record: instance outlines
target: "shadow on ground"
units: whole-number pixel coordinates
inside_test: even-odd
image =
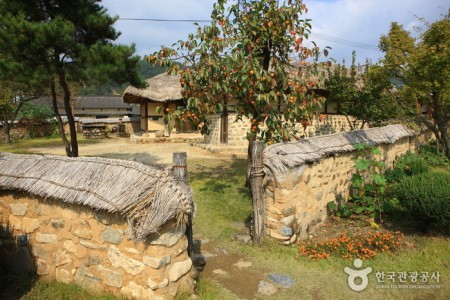
[[[0,299],[11,300],[16,299],[20,299],[31,290],[37,278],[35,265],[36,265],[34,257],[31,255],[32,251],[31,246],[28,242],[28,235],[25,234],[21,235],[13,236],[11,227],[7,224],[0,224]]]

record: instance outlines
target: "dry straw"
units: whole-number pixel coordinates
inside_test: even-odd
[[[140,89],[130,86],[125,89],[123,96],[123,101],[126,103],[138,103],[149,100],[157,102],[161,102],[177,100],[183,99],[181,94],[182,88],[180,82],[180,75],[170,75],[163,73],[146,80],[148,85],[146,88]]]
[[[391,144],[403,138],[413,136],[414,132],[403,125],[397,124],[387,126],[341,133],[337,133],[323,136],[318,136],[305,139],[298,141],[272,145],[266,148],[264,152],[264,161],[266,177],[264,182],[274,181],[279,176],[286,173],[290,169],[298,168],[307,163],[313,163],[329,156],[337,155],[340,153],[354,151],[354,145],[358,143],[363,143],[369,145]]]
[[[175,219],[181,223],[185,223],[188,215],[194,208],[192,197],[192,192],[188,185],[173,177],[170,171],[147,166],[136,162],[101,158],[70,158],[53,156],[21,155],[0,153],[0,190],[20,190],[41,197],[59,200],[68,203],[84,205],[97,210],[103,210],[113,213],[118,213],[126,217],[133,226],[134,236],[139,239],[144,239],[150,234],[159,230],[167,221]]]

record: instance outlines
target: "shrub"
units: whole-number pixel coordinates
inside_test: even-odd
[[[402,204],[410,213],[421,221],[437,223],[437,225],[441,225],[448,226],[450,218],[450,174],[443,174],[430,172],[403,178],[395,188],[395,194]]]
[[[448,166],[449,162],[448,158],[441,152],[437,152],[436,149],[436,145],[432,145],[430,142],[430,144],[421,146],[419,149],[418,155],[423,159],[424,159],[429,166],[435,167],[444,166]]]
[[[416,154],[409,152],[402,156],[395,162],[395,166],[393,170],[386,171],[385,175],[387,180],[390,182],[398,182],[405,176],[410,176],[424,173],[428,172],[429,168],[425,160]]]

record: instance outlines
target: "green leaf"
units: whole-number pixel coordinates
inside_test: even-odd
[[[362,185],[364,181],[361,175],[359,174],[353,174],[351,179],[352,185],[352,187],[356,188],[360,188]]]
[[[355,167],[358,171],[363,171],[368,169],[370,165],[370,161],[365,159],[360,159],[356,162]]]
[[[376,185],[381,186],[385,186],[386,184],[386,179],[384,175],[377,174],[373,174],[375,175],[372,175],[372,180]]]

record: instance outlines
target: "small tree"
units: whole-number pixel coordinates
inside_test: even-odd
[[[251,120],[248,132],[249,141],[260,139],[270,144],[290,140],[295,132],[297,124],[303,120],[308,119],[319,106],[320,101],[314,90],[321,85],[321,81],[311,79],[312,73],[319,76],[317,59],[321,53],[312,41],[309,48],[302,42],[310,36],[310,20],[300,18],[308,10],[301,0],[283,2],[280,6],[276,0],[251,1],[240,1],[236,4],[220,0],[213,7],[211,24],[202,28],[198,26],[197,33],[189,35],[187,40],[176,43],[172,48],[164,47],[158,52],[146,58],[151,62],[170,66],[169,72],[181,74],[181,85],[184,89],[182,94],[187,100],[187,106],[172,113],[175,119],[190,122],[199,127],[204,135],[209,132],[207,115],[232,110],[236,112],[239,121],[245,117]],[[187,68],[182,70],[172,61],[182,57]],[[293,64],[293,57],[296,58],[297,66]],[[322,53],[327,54],[326,48]]]
[[[71,83],[76,84],[88,82],[105,82],[110,79],[119,82],[129,81],[135,85],[143,85],[135,69],[140,58],[133,56],[135,48],[111,43],[120,35],[114,30],[113,25],[117,18],[110,17],[104,8],[98,5],[99,0],[75,0],[71,1],[61,0],[48,1],[44,0],[31,1],[23,0],[1,0],[0,5],[0,48],[3,54],[0,58],[0,68],[7,66],[16,70],[25,69],[31,69],[43,79],[52,99],[54,113],[59,123],[59,131],[65,145],[67,156],[78,157],[78,145],[74,118],[71,105],[73,90]],[[58,112],[57,101],[57,87],[62,90],[64,107],[69,127],[70,138],[66,138],[62,119]]]
[[[360,130],[366,125],[378,126],[391,119],[396,118],[399,111],[396,106],[394,95],[389,91],[393,88],[389,76],[385,73],[380,65],[372,64],[367,61],[363,71],[359,72],[357,66],[355,66],[355,52],[353,52],[352,63],[350,69],[346,68],[344,63],[341,65],[336,65],[334,69],[329,71],[329,75],[325,82],[326,89],[330,92],[330,97],[339,101],[340,107],[340,112],[345,115],[352,130],[356,130],[357,123],[360,123]],[[350,120],[349,116],[353,116],[354,120]]]
[[[394,22],[388,34],[380,38],[380,49],[386,54],[382,61],[387,73],[402,80],[405,85],[402,91],[404,96],[398,98],[399,103],[428,128],[433,131],[437,139],[441,144],[447,157],[450,158],[450,140],[448,132],[448,124],[450,120],[450,47],[450,26],[449,13],[441,19],[431,24],[425,22],[426,30],[420,31],[420,36],[417,41],[412,38],[409,32],[400,25]],[[417,112],[416,107],[418,103],[426,107],[431,116],[431,120],[422,115],[421,111]]]
[[[30,101],[38,98],[38,96],[26,96],[12,83],[5,80],[0,80],[0,124],[2,127],[5,138],[5,142],[8,144],[12,143],[11,135],[10,132],[15,122],[19,116],[21,108]]]

